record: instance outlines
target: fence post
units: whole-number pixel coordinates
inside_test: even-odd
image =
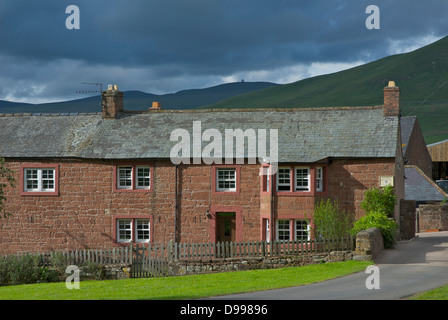
[[[174,254],[173,245],[173,241],[171,238],[168,245],[168,262],[172,262],[173,254]]]

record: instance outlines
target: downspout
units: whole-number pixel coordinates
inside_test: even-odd
[[[174,226],[174,241],[175,243],[178,242],[177,225],[178,207],[178,166],[176,163],[175,168],[175,207]]]
[[[272,168],[270,165],[269,175],[270,173],[270,182],[269,184],[271,201],[270,220],[270,242],[274,241],[274,230],[275,226],[274,219],[274,196],[273,187],[274,183],[273,182],[274,176],[272,173]]]

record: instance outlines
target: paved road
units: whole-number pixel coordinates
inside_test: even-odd
[[[257,300],[304,300],[388,300],[404,298],[415,293],[435,288],[448,283],[448,232],[438,232],[434,233],[419,233],[416,238],[409,241],[401,241],[397,243],[394,249],[385,249],[374,262],[379,270],[379,289],[367,289],[366,280],[374,274],[362,272],[336,279],[310,285],[274,290],[217,297],[215,299],[240,300],[252,299]]]

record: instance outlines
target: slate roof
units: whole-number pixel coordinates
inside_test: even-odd
[[[403,155],[407,154],[406,153],[407,148],[409,144],[410,138],[417,119],[417,117],[415,116],[411,116],[407,117],[401,117],[400,122],[401,135],[401,139],[403,147],[402,146]]]
[[[394,158],[396,153],[397,138],[399,122],[397,117],[384,117],[382,107],[348,107],[346,108],[326,108],[302,109],[188,110],[179,111],[171,110],[120,113],[116,119],[103,121],[101,113],[87,114],[0,114],[0,156],[6,158],[74,158],[97,159],[147,159],[170,158],[170,151],[177,141],[170,141],[171,132],[176,129],[187,129],[193,141],[193,121],[201,121],[201,131],[211,128],[219,130],[224,138],[225,129],[242,129],[267,130],[267,155],[269,155],[269,129],[278,129],[278,162],[299,162],[312,163],[329,157]],[[211,142],[203,141],[202,149]]]
[[[428,177],[416,166],[408,166],[408,164],[405,168],[405,200],[426,201],[440,201],[444,199],[448,196],[432,179]]]

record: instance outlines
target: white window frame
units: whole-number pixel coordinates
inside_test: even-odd
[[[216,190],[221,192],[232,191],[236,191],[237,181],[237,172],[236,168],[229,168],[225,167],[227,168],[216,168]],[[225,172],[233,172],[233,178],[230,178],[232,177],[226,175]],[[224,173],[224,177],[220,177],[220,172]],[[228,188],[225,184],[229,184]],[[233,187],[230,186],[233,182]]]
[[[151,189],[151,166],[143,166],[121,165],[117,167],[117,173],[116,171],[117,179],[117,184],[116,188],[119,189],[131,190],[136,189]],[[139,178],[143,178],[149,182],[148,186],[139,184]],[[148,169],[148,175],[140,175],[139,169]],[[125,171],[130,171],[130,176],[126,175]],[[130,182],[130,185],[126,185],[126,182]],[[122,177],[122,173],[125,175]]]
[[[302,166],[298,166],[294,168],[295,172],[295,178],[294,176],[295,183],[295,191],[298,192],[305,192],[310,191],[310,167]],[[301,185],[300,187],[298,184],[299,177],[301,181],[306,181],[307,185],[305,186]],[[301,173],[300,176],[298,173],[299,170],[307,170],[306,177]]]
[[[116,220],[117,228],[117,242],[122,243],[132,242],[133,234],[133,219],[118,219]],[[121,237],[121,233],[122,231],[128,233],[129,233],[130,237],[129,240],[127,237],[123,238]],[[126,224],[126,226],[120,227],[120,222],[125,222]]]
[[[117,166],[117,189],[133,189],[133,175],[134,177],[133,171],[134,171],[132,166]],[[124,170],[128,171],[130,168],[130,177],[126,176],[125,176],[122,178],[121,174]],[[131,184],[129,186],[125,184],[122,184],[122,180],[124,182],[130,182]],[[127,175],[127,171],[125,174]]]
[[[151,183],[151,168],[148,166],[136,166],[135,169],[136,173],[135,182],[136,189],[150,189]],[[148,171],[148,173],[146,174],[140,175],[139,170],[140,169],[147,169]],[[146,184],[146,179],[148,183],[147,187],[146,185],[140,185],[139,181],[139,177],[140,178],[144,179],[144,184]]]
[[[53,168],[24,168],[23,174],[24,184],[24,192],[56,192],[56,170]],[[28,188],[28,181],[33,180],[38,183],[37,184],[36,188]],[[35,177],[28,179],[28,173],[36,170]],[[45,181],[51,182],[53,187],[51,188],[47,188],[43,185],[45,185]],[[44,177],[47,171],[52,173],[52,178]]]
[[[117,242],[122,243],[128,243],[132,242],[145,243],[150,242],[150,220],[146,218],[120,218],[116,220],[116,236]],[[126,235],[123,238],[121,235],[122,231],[130,235],[129,240]],[[126,225],[120,226],[120,222],[125,222]],[[141,231],[146,234],[142,237],[140,232]],[[141,222],[144,222],[143,228],[139,228],[142,226]]]
[[[149,242],[150,240],[150,223],[149,219],[142,219],[138,218],[140,219],[134,219],[135,229],[135,242]],[[142,232],[145,234],[142,238],[139,233]],[[139,223],[144,223],[144,225],[139,225]],[[143,226],[142,229],[138,227]]]
[[[291,226],[290,219],[278,219],[276,222],[276,237],[277,241],[290,241],[291,237]],[[286,234],[287,232],[288,238],[286,239],[280,239],[280,235],[281,233],[284,234],[282,233]],[[283,224],[286,220],[287,224]],[[282,222],[282,224],[279,223]]]
[[[310,227],[309,223],[305,220],[301,219],[296,219],[294,222],[294,232],[295,240],[305,240],[309,241],[310,239]],[[300,235],[299,237],[299,232],[306,232],[306,238],[303,237],[303,235]],[[305,223],[306,227],[304,230],[303,226],[303,223]],[[299,222],[301,224],[301,228],[298,227]]]
[[[291,168],[289,167],[278,167],[276,175],[276,188],[277,192],[286,192],[291,191],[291,177],[292,179]],[[289,173],[289,177],[287,178],[283,175],[287,174],[282,172],[287,169]],[[280,190],[279,187],[288,187],[288,190]],[[288,179],[290,183],[280,182],[281,180],[285,180]]]
[[[324,173],[323,167],[316,167],[316,192],[322,192],[323,190],[323,184],[324,180],[323,177],[323,171]]]

